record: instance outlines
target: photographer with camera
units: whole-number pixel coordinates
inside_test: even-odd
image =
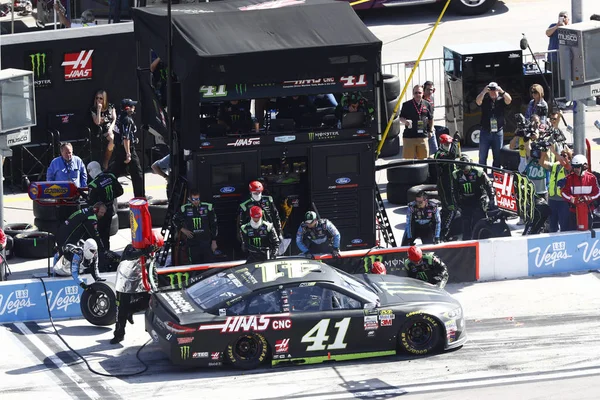
[[[505,119],[505,111],[512,102],[512,97],[506,92],[495,82],[490,82],[481,92],[476,99],[476,104],[481,107],[482,116],[480,125],[481,125],[479,149],[479,164],[483,165],[487,165],[487,157],[491,146],[493,157],[493,167],[501,167],[500,154],[500,150],[503,145],[503,130]]]

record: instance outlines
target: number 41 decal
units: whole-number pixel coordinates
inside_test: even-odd
[[[326,334],[330,323],[330,319],[324,319],[320,321],[306,334],[302,337],[301,342],[304,343],[313,343],[305,350],[310,351],[334,350],[339,349],[345,349],[347,345],[344,340],[348,330],[351,318],[345,318],[337,323],[333,326],[338,330],[333,343],[328,345],[324,343],[329,340],[329,336]]]

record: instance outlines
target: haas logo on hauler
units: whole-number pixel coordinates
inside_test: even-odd
[[[260,140],[259,136],[254,138],[242,138],[238,139],[234,142],[230,143],[227,144],[227,146],[241,147],[248,146],[260,145]]]
[[[78,53],[65,53],[63,63],[60,65],[64,67],[64,77],[65,81],[69,81],[88,80],[92,79],[92,55],[95,50],[83,50]]]

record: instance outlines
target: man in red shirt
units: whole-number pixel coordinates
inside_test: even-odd
[[[561,193],[562,197],[571,204],[576,207],[582,203],[587,204],[588,216],[588,227],[592,226],[592,218],[591,211],[594,209],[592,203],[600,197],[600,191],[596,177],[587,170],[587,160],[584,155],[576,155],[571,162],[572,172],[567,176],[565,185]],[[577,224],[579,230],[585,230],[587,227],[580,227],[579,220]]]

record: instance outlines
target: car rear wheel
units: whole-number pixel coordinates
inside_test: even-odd
[[[95,282],[91,284],[91,290],[87,290],[82,293],[80,300],[81,311],[84,318],[90,323],[97,326],[108,326],[114,324],[116,321],[117,308],[116,303],[116,296],[113,283],[105,282]]]
[[[458,13],[462,15],[476,15],[485,13],[493,7],[497,0],[453,0],[451,4],[452,8]]]
[[[228,361],[235,367],[241,369],[248,370],[256,368],[267,359],[269,347],[265,338],[261,334],[248,333],[240,336],[228,345],[225,353]]]
[[[400,348],[405,351],[412,354],[419,355],[429,354],[438,350],[442,344],[442,330],[438,321],[429,315],[423,314],[417,314],[409,318],[402,327],[399,333],[398,339]]]

